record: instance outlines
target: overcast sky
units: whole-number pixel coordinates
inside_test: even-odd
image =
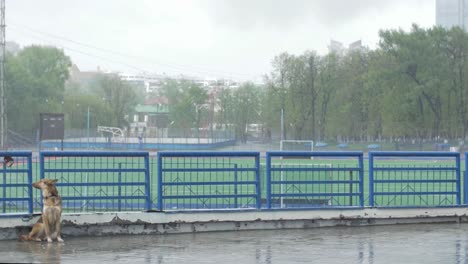
[[[164,0],[24,0],[6,0],[7,41],[16,41],[22,46],[33,44],[47,44],[63,48],[80,70],[94,70],[98,67],[105,70],[133,73],[144,71],[174,75],[179,74],[217,78],[222,77],[240,80],[254,79],[270,71],[271,60],[278,54],[284,51],[298,55],[306,50],[314,50],[321,54],[325,54],[331,39],[342,42],[346,45],[359,39],[367,46],[373,49],[378,41],[378,30],[383,29],[410,29],[412,22],[424,27],[431,27],[435,22],[435,0]]]

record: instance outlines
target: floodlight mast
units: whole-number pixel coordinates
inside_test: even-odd
[[[0,149],[6,149],[7,145],[7,121],[6,108],[5,87],[5,53],[6,45],[5,28],[6,30],[5,21],[5,0],[0,0],[0,50],[0,109]]]

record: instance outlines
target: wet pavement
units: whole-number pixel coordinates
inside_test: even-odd
[[[468,224],[434,224],[429,225],[380,226],[370,227],[341,227],[297,230],[224,232],[208,233],[160,235],[148,236],[74,237],[65,238],[65,244],[9,241],[0,241],[0,262],[71,263],[97,263],[101,264],[112,263],[207,263],[235,264],[248,263],[363,263],[468,263]]]

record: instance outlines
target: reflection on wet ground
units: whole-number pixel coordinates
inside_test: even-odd
[[[84,263],[163,263],[220,263],[224,264],[235,263],[356,263],[468,263],[468,225],[464,224],[428,225],[383,226],[367,227],[343,227],[297,230],[253,231],[144,236],[82,237],[78,238],[68,237],[64,244],[54,243],[53,244],[32,242],[0,241],[1,262]]]

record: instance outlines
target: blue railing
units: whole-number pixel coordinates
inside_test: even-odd
[[[363,156],[363,152],[267,152],[266,157],[266,185],[267,189],[266,194],[267,208],[310,208],[364,206],[364,200],[363,179],[364,175]]]
[[[17,216],[22,216],[31,215],[33,212],[32,187],[32,152],[0,152],[0,156],[2,159],[2,171],[0,189],[0,202],[1,206],[0,217]],[[16,161],[11,167],[7,167],[3,159],[4,156],[10,156]]]
[[[260,156],[259,152],[158,152],[158,210],[220,209],[261,208],[260,178],[259,165]]]
[[[460,154],[452,152],[371,152],[369,155],[369,206],[374,207],[437,207],[461,205],[461,201]],[[391,158],[391,163],[387,160]]]
[[[145,152],[63,152],[51,151],[40,153],[41,174],[40,178],[50,178],[59,180],[57,186],[63,201],[64,212],[127,211],[151,210],[151,199],[149,165],[149,154]],[[42,199],[38,198],[40,204]]]
[[[33,191],[31,183],[41,178],[59,179],[57,186],[62,197],[64,212],[135,211],[164,210],[267,209],[320,208],[407,207],[442,207],[468,205],[468,171],[462,181],[460,154],[449,152],[369,152],[369,178],[364,177],[363,152],[267,152],[265,163],[260,165],[260,152],[159,152],[152,171],[155,179],[151,180],[149,152],[76,152],[47,151],[39,153],[39,162],[35,162],[30,152],[0,152],[0,158],[4,155],[12,156],[16,162],[11,168],[3,164],[0,179],[0,216],[31,215],[35,210],[40,211],[42,199],[38,190]],[[152,185],[155,198],[156,205],[151,201]],[[465,164],[468,164],[468,153],[465,153]]]

